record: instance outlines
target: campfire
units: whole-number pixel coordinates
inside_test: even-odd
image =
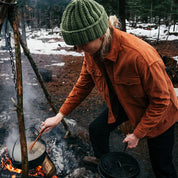
[[[91,147],[89,143],[87,132],[78,126],[78,136],[68,137],[64,140],[65,131],[62,125],[60,125],[50,132],[50,133],[42,135],[42,137],[37,141],[45,140],[46,146],[46,152],[49,156],[56,169],[56,173],[50,176],[54,178],[58,177],[63,178],[67,176],[70,176],[77,173],[76,169],[82,171],[83,171],[82,165],[81,161],[84,155],[92,153]],[[18,161],[21,160],[20,153],[20,142],[18,132],[19,131],[15,128],[7,130],[6,134],[1,134],[2,136],[0,143],[0,178],[13,178],[11,177],[20,178],[22,175],[22,169],[18,165],[14,164],[14,160]],[[43,166],[43,160],[37,164],[35,160],[35,167],[28,169],[28,173],[29,177],[40,178],[47,177]],[[39,130],[38,126],[34,127],[35,126],[28,126],[26,130],[27,140],[28,142],[32,138],[36,138],[39,133],[38,130]],[[28,155],[28,166],[30,166],[30,162],[34,160]],[[11,122],[6,122],[8,123],[4,123],[3,128],[6,128],[9,124],[11,127]],[[89,173],[88,170],[85,170],[87,175],[92,174],[94,175],[96,173]],[[36,149],[35,146],[40,146],[36,143],[33,149]],[[35,123],[40,121],[37,120]],[[0,132],[1,133],[2,128]],[[28,114],[27,117],[28,119]]]
[[[6,171],[6,174],[11,175],[8,177],[15,178],[16,178],[20,176],[22,172],[22,169],[21,169],[14,167],[8,153],[7,148],[4,148],[4,152],[2,157],[1,158],[1,166],[0,170]],[[32,177],[49,177],[49,172],[44,166],[43,168],[43,164],[42,164],[31,170],[30,169],[28,175]],[[57,178],[57,176],[55,175],[51,177],[52,178]],[[0,175],[1,176],[4,176],[2,175],[1,174],[0,172]]]

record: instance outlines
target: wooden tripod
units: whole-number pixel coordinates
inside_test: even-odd
[[[16,0],[3,0],[5,1],[0,1],[0,8],[1,6],[0,13],[0,31],[1,31],[4,20],[7,17],[12,27],[14,35],[15,52],[16,68],[17,76],[16,80],[17,88],[17,101],[16,108],[18,120],[20,139],[21,148],[22,162],[22,177],[27,178],[28,176],[28,159],[27,148],[25,132],[24,118],[23,111],[23,94],[22,75],[21,54],[20,43],[33,69],[42,88],[46,98],[48,102],[55,114],[59,113],[58,112],[51,100],[51,98],[45,86],[42,78],[34,61],[26,45],[23,41],[21,35],[19,31],[18,25],[17,8],[15,1]],[[66,133],[65,138],[69,133],[70,135],[70,132],[66,123],[63,119],[62,123],[67,132]]]

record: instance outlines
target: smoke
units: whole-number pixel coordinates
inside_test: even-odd
[[[23,88],[23,98],[24,112],[32,112],[34,109],[34,104],[36,98],[37,100],[37,94],[34,89],[33,86],[28,85],[24,85]]]
[[[18,140],[19,136],[19,133],[17,129],[13,128],[12,127],[11,133],[10,131],[9,135],[6,140],[6,146],[8,150],[8,152],[10,156],[11,157],[12,157],[12,153],[14,145]]]

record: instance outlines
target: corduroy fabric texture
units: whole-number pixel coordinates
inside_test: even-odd
[[[104,34],[105,34],[108,27],[108,17],[105,10],[102,5],[98,4],[96,1],[92,0],[74,0],[70,2],[70,3],[66,8],[63,14],[61,23],[60,28],[65,42],[70,45],[82,45],[94,40],[100,37]]]

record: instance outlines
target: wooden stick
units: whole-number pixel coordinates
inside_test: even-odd
[[[45,128],[42,130],[41,131],[38,135],[37,137],[31,145],[29,146],[28,151],[31,151],[33,147],[37,141],[43,133],[46,128]]]
[[[17,6],[15,6],[11,8],[9,6],[8,9],[9,14],[8,16],[8,20],[11,19],[11,24],[13,29],[14,37],[15,55],[16,65],[16,69],[17,79],[16,77],[17,91],[17,113],[19,129],[20,143],[21,147],[22,165],[22,177],[24,178],[28,177],[28,162],[27,145],[25,131],[25,125],[23,111],[23,91],[22,72],[21,53],[19,36],[18,33],[19,29],[18,28]],[[12,2],[16,2],[13,0],[9,1]]]

